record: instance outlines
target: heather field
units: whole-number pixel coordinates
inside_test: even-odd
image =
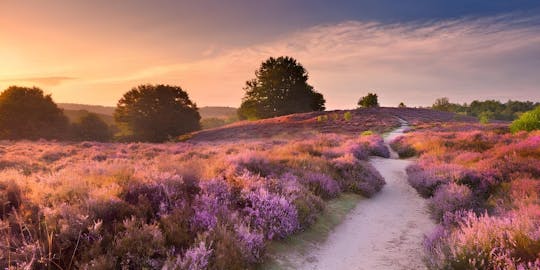
[[[427,199],[431,216],[438,224],[437,228],[427,236],[424,243],[426,264],[431,269],[540,269],[540,135],[539,131],[510,133],[508,124],[453,124],[439,125],[429,124],[419,125],[408,134],[393,141],[392,146],[402,157],[419,156],[417,162],[407,168],[408,180],[421,196]]]
[[[422,267],[425,263],[429,269],[536,269],[540,267],[540,200],[540,132],[510,133],[507,123],[478,124],[475,118],[424,109],[370,108],[351,111],[319,112],[293,115],[257,121],[243,121],[223,127],[197,132],[168,144],[31,141],[0,141],[0,266],[10,269],[249,269],[265,267],[270,255],[274,258],[277,242],[282,252],[291,253],[300,247],[286,240],[305,241],[304,236],[312,238],[322,230],[330,232],[341,223],[333,234],[311,243],[308,261],[296,261],[305,269],[324,269],[339,264],[352,269],[357,263],[369,268]],[[432,229],[421,198],[408,192],[409,184],[426,200],[429,214],[438,225],[423,241],[425,253],[418,255],[425,228]],[[407,123],[397,133],[383,134]],[[423,257],[423,261],[405,259],[410,256]],[[396,160],[398,154],[400,158],[419,157],[408,161]],[[369,260],[361,259],[361,254],[371,254]],[[390,140],[394,152],[386,146]]]
[[[368,198],[379,192],[386,182],[367,160],[369,156],[389,157],[389,152],[380,135],[372,132],[340,134],[317,132],[315,128],[310,133],[302,132],[303,140],[288,139],[283,134],[273,139],[207,141],[194,140],[185,142],[157,144],[139,143],[105,143],[85,142],[79,143],[4,141],[0,143],[0,217],[0,264],[3,268],[48,269],[250,269],[265,259],[265,246],[271,241],[285,238],[310,227],[325,208],[326,202],[345,193],[355,193]],[[355,117],[348,122],[360,123],[363,119]],[[380,128],[392,127],[391,122]]]

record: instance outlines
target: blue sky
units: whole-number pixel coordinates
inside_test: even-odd
[[[257,66],[269,56],[289,55],[298,59],[311,74],[310,83],[326,96],[329,108],[352,108],[359,97],[369,91],[378,91],[383,105],[394,105],[402,101],[410,105],[430,105],[435,98],[445,96],[456,102],[465,102],[474,99],[540,99],[540,25],[540,1],[523,0],[505,1],[460,0],[456,1],[423,0],[297,1],[292,0],[256,1],[241,0],[165,1],[133,1],[0,0],[0,57],[4,62],[0,69],[0,89],[12,84],[40,86],[57,101],[113,105],[123,93],[139,83],[168,83],[183,86],[199,105],[219,105],[238,106],[243,93],[244,82],[252,77]]]

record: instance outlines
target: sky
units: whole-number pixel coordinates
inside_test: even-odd
[[[201,0],[197,1],[177,0],[115,0],[74,1],[68,0],[0,0],[0,91],[11,85],[39,86],[57,102],[108,105],[114,106],[123,93],[140,84],[169,84],[181,86],[199,106],[239,106],[246,81],[254,77],[254,72],[264,60],[271,56],[290,56],[296,58],[309,72],[309,83],[326,97],[328,109],[354,108],[358,99],[369,92],[377,93],[382,106],[395,106],[401,102],[409,106],[430,106],[436,98],[447,97],[453,102],[469,102],[475,99],[520,100],[540,101],[540,14],[540,1],[534,0],[353,0],[349,1],[305,0]]]

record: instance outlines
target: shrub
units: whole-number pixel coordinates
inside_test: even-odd
[[[202,241],[187,250],[183,256],[178,256],[168,259],[165,263],[162,269],[165,270],[199,270],[208,269],[210,262],[209,262],[213,253],[213,249],[209,248],[205,242]]]
[[[522,131],[526,131],[539,130],[540,128],[540,106],[539,106],[534,109],[534,110],[523,113],[520,117],[513,122],[512,121],[511,127],[510,127],[513,132]]]
[[[382,137],[378,135],[361,135],[358,142],[366,146],[368,150],[370,155],[388,158],[390,157],[390,152],[384,141]]]
[[[381,190],[385,183],[384,179],[380,174],[373,166],[366,162],[356,160],[351,155],[338,158],[333,160],[332,166],[342,189],[343,190],[357,193],[367,197],[371,197],[376,193]]]
[[[123,224],[125,231],[118,235],[115,240],[112,252],[117,258],[117,262],[121,267],[123,269],[141,269],[146,268],[152,269],[161,268],[166,257],[166,252],[164,249],[164,237],[156,224],[145,224],[133,218],[125,221]]]
[[[21,189],[13,179],[5,181],[2,181],[5,179],[0,179],[0,218],[3,218],[13,210],[18,210],[22,203],[22,196]]]
[[[251,264],[259,263],[263,258],[263,254],[265,246],[264,237],[262,234],[252,230],[247,226],[242,224],[234,226],[240,246],[245,259],[245,260]]]
[[[297,209],[295,208],[293,204],[286,199],[278,195],[272,194],[263,189],[259,189],[259,190],[248,192],[244,195],[247,202],[247,206],[243,210],[246,219],[253,229],[263,232],[267,239],[282,238],[292,234],[299,226]]]
[[[319,173],[313,173],[311,172],[302,177],[300,181],[306,185],[310,191],[312,191],[315,195],[320,196],[324,199],[328,199],[336,197],[341,191],[338,183],[334,179],[327,175]]]
[[[344,116],[344,120],[347,121],[351,121],[352,119],[352,113],[348,111],[349,112],[345,112],[343,118]]]
[[[450,212],[454,212],[458,210],[467,210],[473,208],[473,196],[471,190],[467,186],[459,185],[455,183],[451,182],[452,183],[445,184],[438,187],[433,196],[429,201],[429,207],[433,218],[440,221],[445,213]]]
[[[414,156],[417,155],[417,152],[413,146],[407,143],[405,138],[404,136],[400,136],[391,142],[390,145],[395,152],[396,150],[396,152],[400,158],[409,158]]]
[[[540,240],[538,236],[540,210],[536,209],[523,209],[511,215],[504,217],[492,217],[485,215],[478,217],[471,211],[459,225],[459,229],[453,230],[435,240],[428,250],[430,258],[429,265],[431,269],[538,269],[540,262],[538,255],[540,251]]]
[[[409,183],[422,197],[427,198],[431,197],[434,193],[437,188],[442,184],[448,183],[448,180],[436,175],[433,171],[428,169],[424,169],[417,165],[411,165],[406,169],[408,178],[407,178]]]

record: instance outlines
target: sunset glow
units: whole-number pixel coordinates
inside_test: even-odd
[[[401,101],[411,105],[430,105],[436,97],[446,96],[457,103],[474,99],[539,99],[540,19],[524,11],[532,4],[500,10],[503,4],[484,7],[491,12],[461,12],[456,9],[426,18],[406,10],[401,14],[396,14],[394,5],[356,4],[341,2],[326,11],[279,1],[273,4],[260,4],[274,15],[272,17],[245,1],[236,1],[228,6],[216,1],[200,4],[177,1],[164,1],[152,4],[139,1],[119,1],[112,4],[107,1],[3,1],[0,5],[0,88],[5,89],[8,85],[39,86],[52,95],[56,102],[114,105],[123,93],[141,83],[166,83],[183,86],[198,105],[239,106],[245,81],[251,78],[259,63],[270,56],[289,55],[299,60],[309,72],[311,84],[327,98],[327,108],[352,108],[358,96],[374,89],[380,94],[382,105],[394,106]],[[333,14],[329,11],[351,9],[358,12]],[[434,10],[446,8],[444,4],[433,5]]]

